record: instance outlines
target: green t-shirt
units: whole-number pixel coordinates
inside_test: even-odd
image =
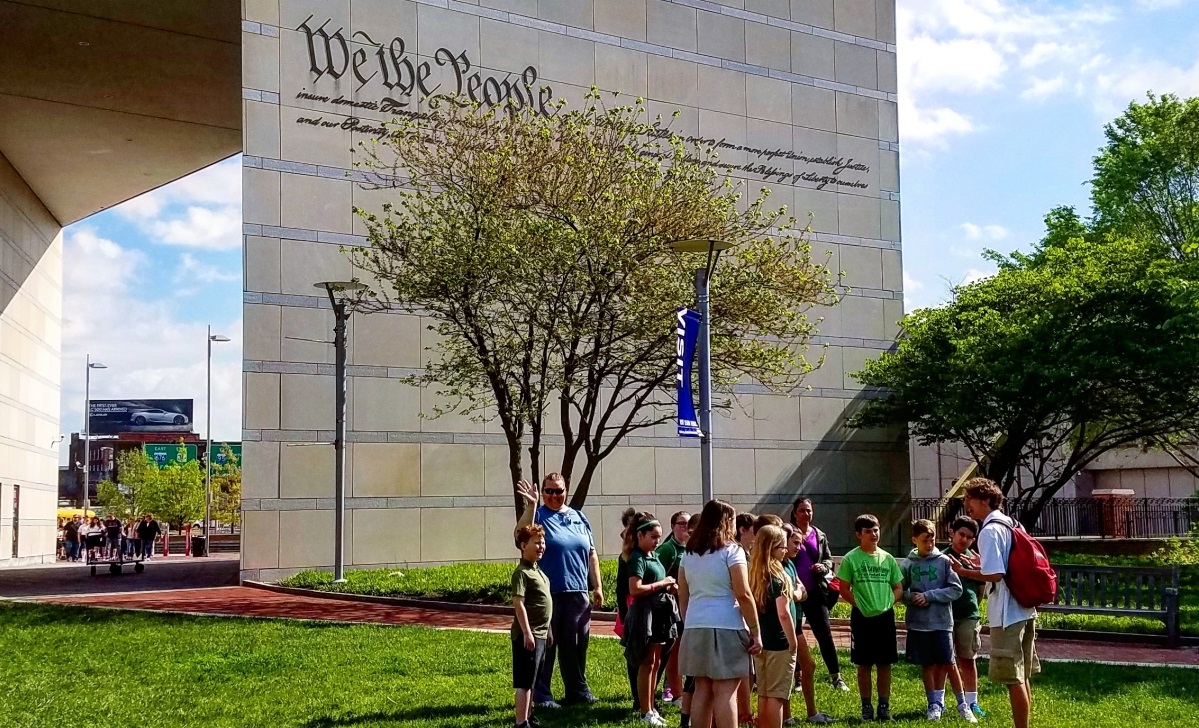
[[[545,638],[548,633],[548,628],[552,615],[552,602],[548,578],[537,564],[522,559],[513,574],[511,580],[511,597],[522,597],[534,637]],[[513,637],[522,638],[523,634],[518,621],[514,618],[511,633]]]
[[[656,554],[666,571],[667,575],[677,576],[680,562],[686,546],[677,541],[672,533],[655,551]]]
[[[868,618],[885,613],[894,606],[893,585],[903,583],[903,574],[895,558],[890,554],[881,548],[872,553],[867,553],[858,548],[854,548],[843,557],[837,572],[837,577],[851,586],[855,604],[860,612]]]
[[[789,649],[786,634],[781,624],[776,604],[777,598],[785,593],[784,581],[773,577],[767,590],[767,604],[759,609],[759,625],[763,649],[770,651],[785,651]],[[794,610],[794,601],[790,609]]]
[[[982,596],[983,582],[962,577],[963,595],[952,603],[951,611],[955,621],[970,619],[980,619],[980,611],[979,606]],[[960,563],[961,556],[974,556],[973,552],[968,550],[963,554],[959,554],[951,548],[944,553],[950,558]]]
[[[635,547],[631,552],[628,561],[628,568],[627,573],[629,578],[640,577],[642,584],[647,585],[658,582],[666,578],[666,570],[663,564],[659,560],[656,552],[646,553]]]
[[[792,587],[795,588],[799,581],[797,571],[795,566],[791,559],[784,559],[783,564],[784,570],[791,580]],[[790,603],[791,618],[797,631],[800,629],[799,610],[799,605],[792,596]]]

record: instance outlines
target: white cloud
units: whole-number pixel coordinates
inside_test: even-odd
[[[987,225],[981,226],[967,221],[960,226],[968,240],[987,240],[996,241],[1001,240],[1007,237],[1009,233],[1007,229],[999,225]]]
[[[64,264],[64,296],[62,426],[64,433],[81,429],[84,395],[85,353],[108,367],[92,376],[92,398],[194,398],[196,431],[205,434],[206,325],[181,318],[171,299],[152,299],[142,288],[146,279],[154,274],[145,254],[100,237],[88,226],[66,230]],[[215,329],[233,340],[213,348],[213,436],[219,439],[241,439],[241,321],[214,322]]]
[[[1033,78],[1028,86],[1021,94],[1021,98],[1032,100],[1041,100],[1049,97],[1057,93],[1066,86],[1066,80],[1064,75],[1060,74],[1052,78],[1045,79],[1037,78]]]
[[[241,174],[240,157],[233,157],[112,208],[117,214],[133,223],[156,243],[210,250],[233,250],[241,246]]]
[[[213,265],[203,263],[190,253],[183,253],[180,258],[180,266],[176,273],[175,280],[178,283],[198,282],[203,283],[226,282],[241,281],[241,276],[239,272],[225,271]]]
[[[1199,53],[1195,61],[1188,69],[1156,59],[1139,56],[1124,56],[1114,59],[1103,56],[1096,58],[1091,65],[1089,77],[1079,83],[1077,89],[1080,96],[1091,99],[1096,114],[1106,120],[1121,114],[1132,101],[1146,101],[1146,92],[1151,91],[1159,95],[1171,93],[1184,97],[1199,95]]]
[[[1173,8],[1181,6],[1190,2],[1192,0],[1135,0],[1136,6],[1147,11],[1154,11]]]
[[[933,108],[921,108],[904,96],[900,96],[899,113],[900,136],[903,143],[926,147],[943,147],[949,137],[971,133],[975,128],[974,122],[967,116],[947,107]]]
[[[982,270],[975,268],[969,268],[964,275],[960,285],[968,285],[985,279],[995,275],[998,271],[994,270]]]

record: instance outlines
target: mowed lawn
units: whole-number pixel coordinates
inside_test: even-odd
[[[27,728],[143,728],[187,726],[303,726],[312,728],[392,726],[430,727],[511,725],[510,655],[507,635],[413,628],[178,616],[5,603],[0,609],[0,725]],[[1051,664],[1036,682],[1035,725],[1104,727],[1199,725],[1199,670]],[[601,638],[592,642],[589,676],[601,703],[592,707],[540,713],[546,727],[637,725],[628,707],[622,658],[616,641]],[[915,668],[898,668],[893,707],[901,725],[923,725],[924,698]],[[857,724],[858,698],[818,687],[819,706],[845,724]],[[983,724],[1011,725],[1003,693],[984,681],[982,701],[991,714]],[[667,721],[677,726],[677,710],[666,709]],[[945,720],[962,725],[955,715]]]

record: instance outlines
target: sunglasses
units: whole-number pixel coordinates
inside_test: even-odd
[[[565,493],[565,489],[557,488],[543,488],[543,493],[547,495],[562,495]]]
[[[688,525],[688,522],[684,521],[677,521],[672,524],[672,526],[678,527],[679,526],[684,526]]]

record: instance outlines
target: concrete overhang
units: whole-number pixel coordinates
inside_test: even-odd
[[[61,225],[69,224],[241,151],[241,10],[239,0],[0,0],[0,150]]]

